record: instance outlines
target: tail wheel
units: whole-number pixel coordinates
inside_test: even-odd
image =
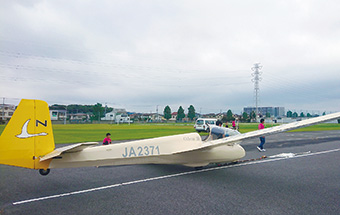
[[[48,175],[50,173],[50,169],[45,169],[47,170],[43,169],[39,169],[39,173],[44,176]]]

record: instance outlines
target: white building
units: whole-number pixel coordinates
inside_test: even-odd
[[[113,110],[112,112],[106,113],[104,117],[101,118],[102,121],[115,121],[116,115],[116,114]]]
[[[117,114],[116,117],[115,122],[118,123],[131,123],[130,117],[126,114]]]
[[[5,121],[7,121],[11,118],[14,113],[15,109],[15,105],[7,104],[0,104],[0,109],[1,119]]]
[[[127,114],[125,109],[113,109],[113,111],[105,114],[105,117],[102,117],[101,120],[104,121],[109,121],[117,123],[129,123],[131,122],[130,118]]]
[[[50,110],[50,116],[52,121],[59,120],[64,120],[66,116],[66,110]]]

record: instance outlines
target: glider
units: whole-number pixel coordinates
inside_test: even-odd
[[[231,162],[236,161],[245,156],[245,151],[240,144],[241,141],[251,138],[282,132],[312,125],[331,120],[340,118],[340,112],[260,130],[250,132],[242,134],[235,130],[215,126],[211,126],[209,135],[207,139],[203,141],[198,133],[191,133],[148,139],[132,141],[116,144],[98,146],[97,142],[78,143],[59,148],[55,148],[51,122],[48,105],[46,102],[39,100],[30,100],[22,99],[8,124],[0,137],[0,164],[15,166],[39,170],[40,174],[46,175],[54,168],[65,168],[95,166],[127,165],[138,164],[178,164],[193,167],[201,167],[213,163]]]

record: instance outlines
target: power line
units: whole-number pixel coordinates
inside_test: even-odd
[[[211,74],[211,72],[217,72],[219,73],[226,70],[208,70],[186,69],[174,67],[162,66],[151,65],[135,64],[119,63],[115,61],[117,63],[113,63],[105,61],[82,60],[74,59],[68,59],[60,57],[43,56],[34,54],[23,53],[22,51],[18,52],[0,50],[0,55],[15,59],[20,59],[24,58],[33,59],[37,61],[44,62],[50,62],[62,64],[75,64],[87,66],[91,66],[111,68],[116,68],[124,70],[131,70],[148,72],[151,71],[160,71],[165,72],[171,74],[188,74],[207,73]],[[231,70],[227,72],[231,73],[242,72],[247,70],[242,69],[238,70]],[[157,62],[156,60],[151,63]]]

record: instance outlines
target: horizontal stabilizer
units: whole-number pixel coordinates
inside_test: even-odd
[[[91,147],[99,144],[97,143],[99,142],[88,142],[84,143],[79,143],[55,149],[54,151],[40,158],[40,162],[53,158],[59,156],[64,153],[69,153],[81,151],[86,148]]]

